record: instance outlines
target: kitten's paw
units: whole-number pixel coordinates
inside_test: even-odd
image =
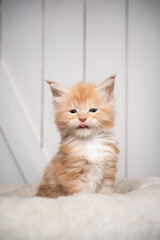
[[[106,187],[102,188],[102,189],[101,193],[104,194],[113,194],[114,192],[114,188],[112,187]]]

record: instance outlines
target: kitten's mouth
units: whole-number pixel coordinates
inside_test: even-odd
[[[79,126],[78,129],[89,129],[89,127],[87,126]]]
[[[82,124],[81,122],[78,128],[79,129],[89,129],[88,125],[87,124],[82,122]]]

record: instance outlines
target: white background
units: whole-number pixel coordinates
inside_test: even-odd
[[[160,176],[160,60],[160,1],[156,0],[33,0],[1,0],[0,53],[1,58],[0,69],[0,183],[28,183],[39,179],[47,162],[56,153],[60,139],[54,123],[54,115],[51,95],[49,86],[45,83],[45,79],[59,82],[67,88],[80,81],[90,82],[98,84],[112,74],[117,73],[115,94],[117,98],[117,117],[115,131],[119,143],[120,153],[118,167],[118,177],[133,177],[150,175],[155,176]]]

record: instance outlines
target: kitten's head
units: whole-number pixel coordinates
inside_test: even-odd
[[[114,117],[113,98],[114,82],[115,76],[112,76],[106,80],[98,86],[88,83],[79,83],[69,89],[64,88],[59,84],[55,82],[49,82],[54,97],[54,101],[56,113],[56,123],[59,130],[62,136],[75,136],[80,138],[84,138],[92,136],[97,134],[101,132],[105,132],[109,130],[114,124]]]

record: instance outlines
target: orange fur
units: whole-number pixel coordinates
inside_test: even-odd
[[[110,193],[114,191],[114,185],[118,155],[119,151],[117,147],[117,143],[114,138],[112,131],[114,124],[115,113],[113,105],[114,100],[113,95],[114,82],[115,76],[112,76],[97,87],[89,83],[79,83],[68,90],[64,88],[57,83],[53,82],[49,82],[54,98],[56,109],[55,121],[60,132],[61,136],[61,141],[58,153],[56,155],[51,161],[46,169],[41,183],[36,196],[50,197],[55,198],[59,196],[68,195],[78,192],[93,192]],[[69,111],[74,109],[78,112],[71,112]],[[96,112],[91,112],[92,108]]]

